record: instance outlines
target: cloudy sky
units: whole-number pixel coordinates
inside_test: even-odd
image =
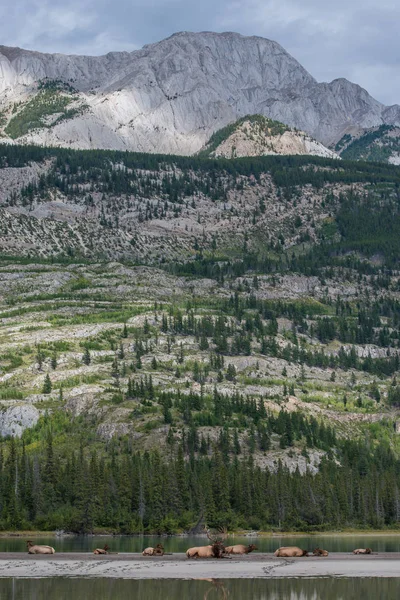
[[[345,77],[365,87],[377,99],[387,104],[400,103],[400,2],[396,0],[240,0],[111,0],[15,0],[0,0],[0,44],[44,51],[81,54],[103,54],[113,50],[133,50],[166,37],[177,31],[236,31],[246,35],[258,35],[278,41],[320,81],[329,81],[338,77]]]

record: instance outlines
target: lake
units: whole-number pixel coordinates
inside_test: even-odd
[[[400,579],[379,579],[375,578],[365,579],[334,579],[330,578],[316,579],[239,580],[235,579],[203,581],[166,580],[145,580],[71,579],[59,577],[43,579],[0,579],[0,600],[40,600],[44,598],[51,598],[57,600],[87,600],[91,598],[98,600],[125,600],[130,597],[139,600],[174,600],[180,599],[201,600],[346,600],[352,599],[375,600],[381,598],[388,600],[394,600],[400,597]]]
[[[295,545],[311,551],[318,546],[332,552],[351,552],[354,548],[369,547],[375,552],[400,552],[400,533],[392,535],[323,535],[291,537],[245,537],[233,536],[228,539],[228,544],[241,543],[245,544],[256,543],[259,552],[274,552],[277,547]],[[116,536],[112,537],[100,536],[68,536],[62,537],[47,536],[43,537],[34,537],[34,543],[52,545],[57,552],[90,552],[97,547],[103,547],[107,542],[112,552],[140,552],[145,547],[163,543],[166,552],[185,552],[189,547],[208,544],[207,538],[200,536],[181,537],[129,536]],[[26,552],[26,538],[18,537],[0,538],[0,552]]]

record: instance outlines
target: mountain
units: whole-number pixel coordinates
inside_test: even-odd
[[[325,145],[336,144],[350,128],[369,128],[385,124],[400,125],[400,106],[386,107],[374,99],[362,88],[344,79],[339,79],[329,83],[319,83],[291,56],[278,43],[258,37],[247,37],[234,33],[194,33],[182,32],[137,51],[112,53],[98,57],[47,54],[0,46],[0,125],[3,136],[9,141],[81,148],[101,148],[182,154],[192,154],[198,152],[214,132],[246,115],[260,114],[306,132]]]
[[[381,126],[363,130],[349,132],[344,135],[335,146],[335,150],[344,158],[355,160],[378,161],[396,165],[400,165],[400,128],[389,125],[381,125]]]
[[[214,133],[200,153],[201,156],[213,157],[236,158],[254,156],[279,155],[313,155],[330,158],[338,158],[337,154],[327,148],[304,132],[298,131],[283,124],[278,121],[274,121],[261,115],[248,115]]]

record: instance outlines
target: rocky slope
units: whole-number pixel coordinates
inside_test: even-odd
[[[364,130],[352,130],[345,134],[336,145],[335,149],[344,159],[356,160],[377,161],[395,165],[400,165],[400,128],[389,125],[383,125]]]
[[[209,160],[98,151],[73,151],[5,146],[0,151],[0,221],[0,252],[9,255],[50,257],[55,256],[139,260],[153,265],[178,260],[191,260],[203,251],[223,256],[240,257],[249,250],[262,255],[306,243],[318,241],[323,226],[327,229],[328,238],[336,236],[337,228],[328,224],[338,197],[353,187],[368,190],[373,171],[369,174],[365,165],[343,165],[341,161],[312,156],[286,157],[265,156],[249,160]],[[397,169],[387,166],[380,174],[380,179],[390,185],[398,180]],[[303,134],[293,134],[291,143],[304,143]],[[283,144],[284,134],[278,134],[276,144]],[[295,182],[298,187],[293,191],[286,189]],[[324,204],[326,194],[333,205]]]
[[[330,83],[319,83],[276,42],[257,37],[246,37],[233,33],[191,33],[183,32],[134,52],[111,53],[101,57],[53,55],[0,46],[0,128],[8,140],[84,148],[134,149],[138,151],[189,154],[199,151],[214,132],[248,114],[262,114],[304,131],[326,145],[336,143],[350,127],[368,128],[385,124],[400,125],[400,110],[398,106],[385,107],[358,86],[341,78]],[[44,80],[52,89],[42,89]]]
[[[327,148],[304,132],[293,129],[281,123],[259,115],[245,116],[233,124],[226,127],[214,134],[201,152],[201,156],[232,158],[273,155],[313,155],[330,158],[338,158],[337,154]]]

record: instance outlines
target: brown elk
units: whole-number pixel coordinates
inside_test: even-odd
[[[243,545],[239,544],[241,545],[235,545],[226,547],[225,549],[225,553],[229,555],[241,555],[250,553],[257,549],[257,547],[253,544],[246,546],[247,545]]]
[[[109,547],[106,543],[105,545],[102,549],[100,548],[96,548],[93,553],[96,555],[103,555],[108,554]]]
[[[274,555],[278,557],[297,557],[308,556],[308,554],[307,550],[304,550],[298,547],[280,547],[275,551]]]
[[[143,550],[142,555],[145,556],[163,556],[164,554],[164,548],[162,544],[157,544],[156,548],[150,547],[149,547]]]
[[[212,545],[207,545],[209,546],[205,546],[189,548],[186,552],[187,559],[188,558],[213,558],[214,554]]]
[[[313,554],[314,556],[318,556],[327,557],[329,554],[329,552],[325,550],[321,549],[318,547],[314,549]]]
[[[353,554],[359,555],[364,554],[371,554],[372,552],[373,551],[369,548],[365,548],[367,549],[357,549],[353,550]]]
[[[205,546],[189,548],[186,553],[187,558],[222,558],[225,552],[225,547],[223,543],[227,536],[226,530],[219,530],[219,533],[213,535],[206,526],[205,528],[208,539],[212,542],[212,544]]]
[[[31,541],[26,541],[28,550],[29,555],[30,554],[54,554],[55,552],[54,548],[50,546],[44,545],[36,545]]]

